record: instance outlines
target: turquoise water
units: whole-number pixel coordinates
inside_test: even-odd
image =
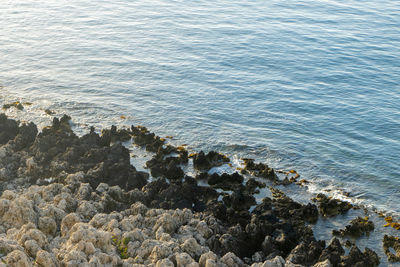
[[[173,135],[177,143],[189,143],[193,149],[214,149],[236,156],[254,157],[278,168],[294,168],[305,178],[313,181],[309,191],[326,190],[337,195],[346,191],[354,201],[400,213],[400,47],[400,1],[316,1],[240,1],[236,0],[224,1],[158,1],[18,0],[0,2],[0,80],[2,101],[24,100],[35,103],[24,112],[7,111],[13,115],[40,121],[48,119],[42,109],[51,108],[57,112],[70,114],[83,130],[91,123],[99,127],[114,124],[144,124],[160,135]],[[122,114],[128,119],[119,119]]]

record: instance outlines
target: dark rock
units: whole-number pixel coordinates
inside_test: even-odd
[[[3,109],[8,109],[12,107],[14,107],[19,110],[23,110],[24,109],[23,105],[19,102],[17,101],[12,103],[6,104],[3,105]]]
[[[273,169],[268,166],[268,165],[261,163],[256,164],[253,159],[246,159],[245,162],[245,166],[244,170],[254,176],[267,179],[272,181],[276,181],[279,179],[278,178]]]
[[[31,123],[27,124],[23,124],[19,129],[19,133],[16,136],[14,140],[15,150],[18,151],[31,146],[33,143],[38,133],[38,130],[35,124],[31,122]]]
[[[290,198],[286,196],[283,192],[277,189],[270,188],[274,198],[273,203],[274,201],[275,212],[281,217],[287,219],[295,220],[300,222],[305,221],[313,223],[317,221],[318,217],[318,212],[316,206],[312,204],[302,205],[294,201]]]
[[[207,211],[213,215],[216,218],[222,221],[225,221],[227,217],[227,206],[222,203],[216,200],[212,200],[214,201],[210,201],[207,205]]]
[[[140,146],[145,146],[147,151],[154,152],[158,152],[163,146],[165,142],[165,140],[157,136],[153,133],[149,132],[147,128],[142,126],[133,126],[132,124],[131,129],[131,133],[133,137],[134,143]]]
[[[302,243],[296,246],[290,253],[286,259],[287,260],[295,264],[302,264],[300,265],[310,266],[314,265],[317,261],[322,252],[322,251],[325,247],[325,242],[323,241],[314,241],[308,244]]]
[[[224,202],[227,207],[231,207],[235,210],[244,210],[248,211],[251,206],[256,204],[256,200],[255,200],[254,196],[244,193],[246,192],[240,191],[236,191],[229,195],[228,195],[222,198]]]
[[[345,213],[352,208],[353,208],[353,205],[348,202],[339,200],[338,199],[334,199],[325,195],[321,193],[319,194],[312,200],[318,203],[319,209],[322,215],[327,216],[334,216],[338,214],[343,214]]]
[[[5,144],[10,140],[14,139],[19,132],[18,122],[14,120],[8,119],[6,115],[4,114],[0,114],[0,145],[4,145]]]
[[[224,173],[220,175],[219,175],[216,173],[209,175],[208,180],[208,184],[213,185],[222,184],[229,184],[231,183],[240,184],[242,183],[244,179],[243,176],[242,176],[236,172],[232,174],[230,174]]]
[[[150,170],[153,177],[164,177],[173,180],[179,180],[183,178],[184,177],[184,173],[182,169],[177,165],[179,165],[186,159],[182,159],[179,155],[179,157],[166,157],[165,159],[164,153],[161,151],[155,155],[152,159],[146,162],[146,165]]]
[[[122,142],[129,141],[131,138],[131,133],[126,129],[117,129],[117,127],[113,125],[112,125],[110,129],[106,129],[102,130],[102,137],[104,141],[104,144],[108,144],[118,142]]]
[[[202,151],[201,150],[198,154],[194,155],[193,160],[194,168],[195,168],[199,170],[208,170],[214,167],[223,165],[224,164],[230,162],[230,159],[224,155],[221,154],[214,151],[210,151],[207,155]]]
[[[185,204],[185,208],[193,209],[195,204],[200,202],[207,203],[212,200],[216,200],[219,194],[213,189],[209,187],[198,186],[198,185],[193,183],[193,179],[188,178],[182,182],[168,183],[165,179],[161,178],[146,185],[143,189],[147,199],[152,201],[150,206],[154,208],[160,208],[163,202],[167,203],[168,209],[174,209]]]
[[[315,222],[318,217],[318,208],[312,204],[303,205],[292,200],[281,191],[271,188],[273,198],[265,198],[257,205],[253,194],[266,185],[251,177],[244,185],[244,177],[237,173],[232,174],[210,175],[205,172],[194,178],[185,175],[181,167],[188,162],[188,152],[183,148],[164,144],[165,140],[148,131],[145,127],[132,126],[130,130],[113,127],[103,130],[100,137],[92,127],[89,133],[81,137],[76,136],[70,126],[70,117],[54,118],[51,127],[45,127],[41,133],[37,134],[37,128],[33,123],[20,125],[18,121],[10,120],[4,115],[0,115],[0,140],[4,146],[0,166],[4,171],[1,176],[10,177],[28,176],[27,181],[40,184],[50,177],[54,178],[58,182],[64,183],[77,199],[96,202],[100,204],[97,212],[111,213],[116,210],[130,215],[132,203],[140,201],[151,208],[176,209],[188,208],[195,212],[195,217],[206,221],[212,232],[207,238],[206,243],[215,253],[221,256],[228,252],[233,252],[250,264],[257,260],[271,259],[277,256],[287,257],[294,263],[308,266],[328,258],[336,266],[345,266],[365,264],[371,262],[373,267],[378,260],[375,253],[367,249],[362,253],[354,249],[346,258],[339,241],[335,238],[326,249],[324,242],[315,240],[312,229],[306,222]],[[135,143],[156,154],[146,164],[153,176],[160,178],[147,183],[148,173],[138,171],[130,163],[130,152],[120,143],[133,137]],[[194,159],[197,169],[207,169],[228,162],[226,157],[213,151],[206,155],[201,151]],[[251,159],[246,162],[246,171],[254,175],[272,180],[275,184],[283,184],[277,178],[273,169],[264,164],[256,164]],[[197,180],[207,180],[211,186],[198,186]],[[74,202],[67,209],[73,213],[78,205]],[[324,199],[323,203],[330,209],[330,199]],[[228,190],[219,194],[213,187]],[[396,246],[390,242],[383,243],[387,246]]]
[[[338,266],[338,265],[341,261],[341,256],[343,256],[345,252],[338,239],[334,237],[328,247],[323,250],[317,262],[325,261],[327,258],[331,262],[333,266]]]
[[[378,255],[374,252],[368,248],[366,248],[364,253],[363,253],[355,246],[353,246],[350,250],[349,255],[347,256],[342,257],[341,262],[339,265],[341,267],[350,267],[354,266],[359,267],[374,267],[379,265],[380,261]]]
[[[385,253],[387,257],[390,262],[400,262],[400,239],[397,237],[385,235],[383,241],[383,248]],[[395,252],[397,254],[392,253],[390,249],[391,247]]]
[[[357,218],[351,221],[350,224],[345,227],[345,229],[340,229],[339,231],[335,230],[334,229],[332,235],[344,236],[349,235],[347,236],[359,237],[364,234],[374,230],[374,225],[372,221],[371,220],[370,222],[368,217],[363,218],[359,217],[357,217]]]
[[[260,192],[256,189],[259,188],[265,188],[266,186],[266,184],[258,181],[256,179],[252,178],[251,178],[247,180],[246,185],[246,190],[250,193],[252,194]]]

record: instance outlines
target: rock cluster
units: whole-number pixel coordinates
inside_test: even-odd
[[[368,234],[370,232],[374,230],[374,225],[372,221],[370,221],[368,217],[363,218],[359,217],[357,217],[357,218],[351,221],[350,224],[345,227],[345,229],[335,230],[334,229],[332,235],[344,236],[348,236],[359,237],[364,234]]]
[[[343,214],[345,213],[352,208],[354,208],[352,204],[346,201],[341,201],[341,200],[329,197],[321,193],[320,193],[312,200],[314,201],[318,204],[320,212],[323,216],[334,216],[339,214]]]
[[[70,117],[64,116],[60,119],[54,118],[52,126],[44,128],[42,132],[38,134],[37,128],[33,123],[20,125],[16,121],[8,119],[5,115],[0,114],[0,144],[4,144],[0,149],[0,180],[11,182],[17,177],[31,183],[50,178],[57,178],[59,182],[66,178],[67,174],[81,172],[85,173],[85,182],[90,183],[92,187],[96,187],[99,183],[106,182],[111,185],[118,185],[125,189],[141,188],[145,185],[148,177],[147,173],[137,171],[130,163],[129,151],[117,141],[122,139],[123,130],[118,131],[113,127],[100,136],[93,131],[81,137],[76,136],[72,130],[69,123]]]
[[[258,204],[253,194],[267,185],[253,178],[247,179],[239,173],[215,175],[204,172],[195,177],[187,176],[180,166],[188,162],[188,152],[184,149],[166,145],[163,139],[149,132],[146,128],[133,126],[129,129],[106,128],[100,136],[93,130],[81,137],[76,136],[71,129],[68,116],[57,119],[40,133],[33,123],[25,124],[9,119],[3,114],[0,118],[0,178],[1,182],[0,213],[0,258],[8,266],[168,266],[188,267],[263,266],[376,266],[380,263],[377,254],[367,248],[363,253],[354,246],[346,257],[339,240],[335,239],[328,245],[316,239],[309,224],[317,221],[319,212],[316,205],[310,203],[306,205],[295,202],[281,191],[271,187],[272,198],[266,197]],[[155,179],[148,183],[148,173],[138,171],[130,163],[129,151],[120,142],[131,140],[155,155],[146,164]],[[213,166],[227,162],[223,155],[199,153],[195,159],[197,167],[203,171]],[[274,171],[265,165],[248,162],[246,169],[268,180],[277,179]],[[206,180],[210,186],[200,186],[198,180]]]
[[[214,167],[222,165],[231,161],[230,160],[227,156],[221,154],[214,151],[210,151],[210,152],[206,154],[202,151],[198,152],[200,153],[194,155],[193,158],[193,163],[195,168],[201,170],[208,170]]]
[[[385,235],[384,238],[383,243],[383,247],[384,251],[387,256],[389,261],[394,262],[400,262],[400,241],[398,237],[391,236]],[[394,253],[390,250],[393,249],[395,253]]]

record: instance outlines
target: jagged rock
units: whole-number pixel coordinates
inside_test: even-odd
[[[391,236],[385,235],[383,241],[383,248],[385,253],[387,257],[390,262],[400,262],[400,241],[398,237]],[[397,254],[392,253],[390,249],[391,247],[395,252]]]
[[[59,266],[59,263],[58,265],[54,255],[44,250],[41,250],[37,252],[36,257],[36,264],[39,266]]]
[[[13,252],[9,253],[6,257],[5,262],[6,262],[8,266],[29,267],[33,265],[32,264],[27,255],[23,252],[19,250],[14,250]]]
[[[214,167],[222,165],[226,163],[230,162],[230,159],[224,155],[221,154],[214,151],[210,151],[210,152],[206,154],[202,151],[198,152],[200,153],[194,155],[193,160],[194,168],[198,169],[199,170],[208,170]]]
[[[330,259],[327,259],[324,261],[319,262],[312,266],[315,267],[333,267],[333,266],[329,260]]]
[[[18,133],[19,131],[18,122],[14,120],[10,119],[8,119],[6,115],[2,113],[0,115],[0,143],[1,145],[5,144],[10,140],[14,139]]]
[[[319,209],[322,215],[327,216],[334,216],[338,214],[343,214],[345,213],[352,208],[353,208],[353,205],[348,202],[339,200],[338,199],[334,199],[325,195],[321,193],[320,192],[313,200],[318,203]]]
[[[338,239],[337,238],[333,238],[330,243],[328,247],[323,250],[318,260],[319,263],[328,259],[334,266],[338,266],[341,260],[341,256],[343,256],[345,252]]]
[[[67,235],[70,229],[77,223],[81,221],[80,217],[75,213],[70,213],[64,217],[61,223],[61,232],[62,236],[63,236]]]
[[[264,184],[251,177],[244,185],[245,178],[239,174],[200,174],[195,179],[185,175],[180,165],[188,163],[188,153],[184,148],[166,145],[164,140],[142,127],[132,127],[128,129],[118,129],[114,126],[103,131],[100,137],[92,127],[88,134],[79,137],[72,131],[68,116],[53,119],[52,125],[43,129],[38,135],[35,124],[21,124],[0,114],[0,193],[0,251],[5,261],[22,266],[47,266],[177,266],[200,267],[255,266],[284,266],[286,257],[286,266],[310,265],[330,261],[333,266],[342,266],[380,263],[375,253],[367,249],[362,253],[354,247],[346,257],[339,241],[334,240],[326,249],[324,243],[315,239],[311,228],[306,222],[315,222],[318,216],[318,208],[312,204],[303,205],[292,200],[279,190],[271,189],[274,198],[264,198],[262,202],[257,204],[254,195]],[[131,165],[129,151],[120,143],[133,137],[135,143],[155,154],[147,164],[160,178],[147,183],[148,173],[138,171]],[[226,157],[215,152],[205,154],[201,152],[194,159],[196,168],[205,169],[228,162]],[[281,184],[272,168],[265,165],[247,161],[245,171],[270,180],[277,184]],[[212,187],[198,185],[199,180],[207,180]],[[213,187],[226,190],[230,192],[216,191]]]
[[[265,261],[266,262],[256,263],[252,264],[251,267],[285,267],[285,261],[281,256],[277,256],[273,258],[273,259]],[[287,264],[287,266],[290,266],[290,264]]]
[[[380,261],[378,255],[374,252],[369,249],[370,248],[365,248],[365,252],[363,253],[355,246],[353,246],[350,250],[348,256],[344,256],[341,261],[340,266],[354,266],[359,267],[363,266],[368,267],[374,267],[379,265]]]
[[[253,159],[245,159],[245,164],[244,173],[248,172],[254,176],[255,176],[273,181],[278,181],[278,178],[274,170],[267,165],[262,163],[260,163],[256,164]]]
[[[181,246],[182,250],[186,252],[194,258],[199,258],[205,251],[205,249],[200,246],[197,242],[195,238],[188,238]]]
[[[37,126],[33,123],[32,122],[28,124],[22,124],[19,128],[18,134],[15,137],[13,141],[14,147],[15,145],[15,150],[18,151],[26,148],[31,146],[33,143],[38,133],[38,131]]]
[[[286,259],[286,260],[291,262],[295,264],[299,264],[307,266],[310,266],[316,263],[323,250],[325,247],[325,242],[323,241],[316,242],[314,241],[308,244],[303,243],[296,246],[290,253]]]
[[[350,224],[345,227],[345,229],[340,229],[339,231],[335,230],[333,230],[332,234],[335,235],[340,236],[344,236],[348,235],[350,236],[359,237],[364,234],[368,234],[369,232],[374,230],[374,225],[372,221],[371,220],[370,222],[368,217],[363,218],[359,217],[357,217],[357,218],[351,221]]]
[[[221,262],[227,265],[227,266],[238,267],[244,267],[246,266],[241,259],[237,257],[234,253],[230,252],[226,254],[221,258]]]
[[[199,266],[201,267],[205,267],[207,266],[207,261],[210,260],[214,261],[214,263],[216,262],[218,258],[216,254],[211,251],[208,252],[203,254],[202,254],[199,261]],[[208,264],[210,265],[212,264],[211,261]]]
[[[194,263],[194,261],[190,255],[184,252],[176,255],[176,257],[177,267],[185,267],[193,263]]]
[[[171,260],[167,259],[161,259],[163,260],[159,260],[156,264],[156,267],[175,267],[175,266]]]

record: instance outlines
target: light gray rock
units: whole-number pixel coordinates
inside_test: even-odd
[[[41,250],[37,252],[36,257],[36,265],[41,266],[59,266],[53,254],[51,254],[48,252],[44,250]]]
[[[333,266],[329,260],[329,259],[324,260],[326,261],[319,262],[312,266],[315,267],[331,267]]]
[[[193,258],[188,254],[184,252],[182,253],[180,253],[176,254],[176,257],[177,267],[185,267],[194,262]]]
[[[57,230],[57,226],[56,221],[52,218],[46,216],[44,217],[40,217],[38,223],[38,228],[44,233],[48,235],[53,236],[55,235]]]
[[[5,261],[7,264],[7,266],[24,267],[28,267],[32,266],[32,264],[27,255],[23,252],[19,250],[14,250],[5,257]]]
[[[205,253],[200,256],[199,262],[199,266],[201,267],[205,267],[206,265],[207,260],[211,259],[212,260],[215,262],[218,258],[216,254],[211,251],[210,251],[206,253]],[[210,263],[211,265],[211,262]]]
[[[230,252],[226,254],[221,258],[221,262],[227,265],[227,266],[238,267],[246,267],[247,265],[243,263],[243,261],[233,253],[231,252]]]
[[[62,236],[66,236],[71,228],[77,223],[81,221],[80,217],[75,213],[70,213],[64,217],[61,223],[61,232]]]
[[[168,259],[164,259],[157,261],[156,266],[157,267],[175,267],[175,266],[172,261],[171,261]]]

